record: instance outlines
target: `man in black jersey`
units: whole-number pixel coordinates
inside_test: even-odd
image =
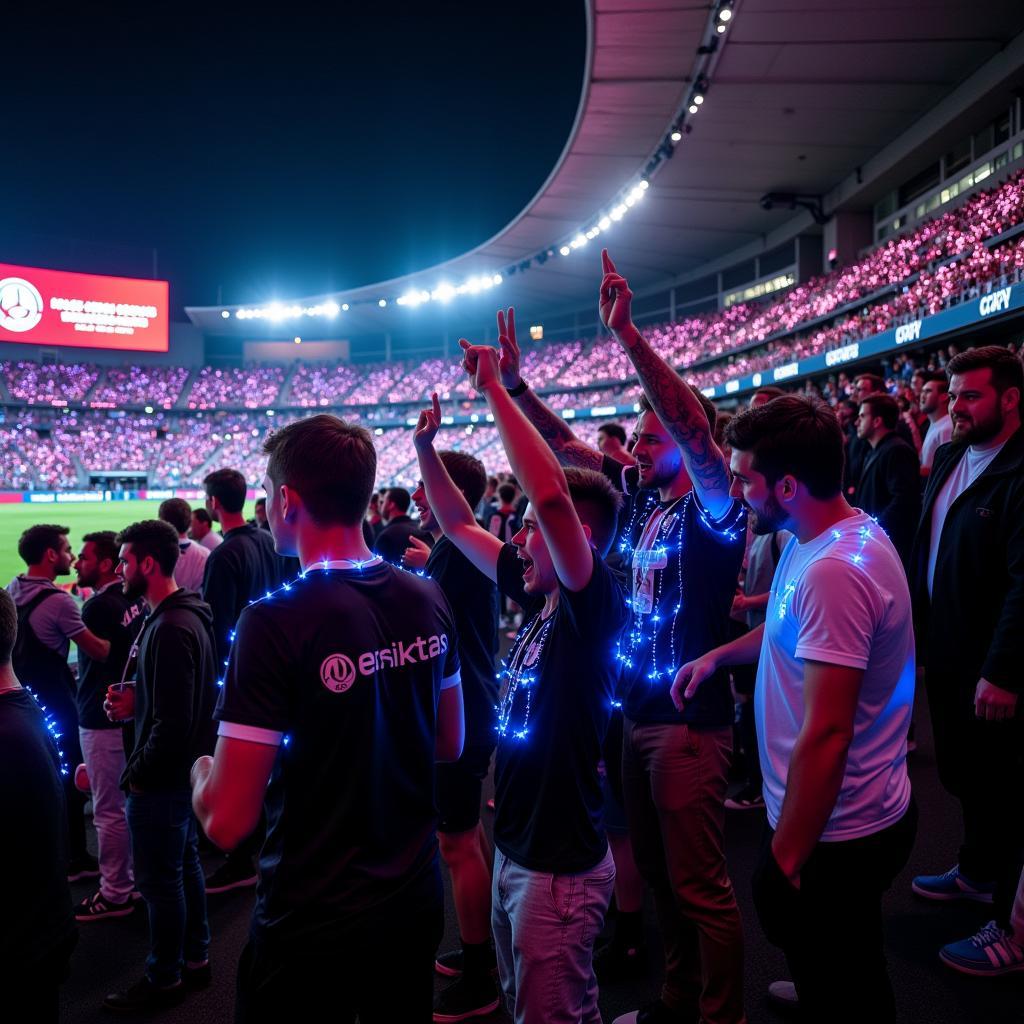
[[[271,533],[244,519],[243,511],[247,489],[244,476],[238,470],[223,468],[208,474],[203,481],[207,496],[206,508],[221,525],[223,542],[209,554],[203,577],[202,596],[213,611],[218,663],[222,671],[226,664],[231,636],[242,610],[252,601],[275,589],[286,579],[294,577],[298,571],[298,564],[277,554]],[[206,878],[207,893],[216,894],[257,884],[255,858],[260,836],[259,829],[253,839],[240,847]]]
[[[615,679],[614,646],[626,616],[620,585],[602,558],[612,539],[619,498],[598,474],[562,472],[552,454],[501,385],[496,350],[462,342],[474,388],[485,395],[511,466],[530,501],[513,544],[504,544],[478,524],[468,503],[448,475],[432,444],[442,419],[436,393],[430,410],[422,412],[416,431],[417,453],[430,507],[447,538],[524,609],[524,621],[502,670],[495,777],[495,859],[492,896],[492,921],[500,978],[508,1009],[517,1022],[600,1021],[592,960],[594,940],[601,928],[614,883],[614,866],[601,822],[602,796],[597,764],[611,713]]]
[[[76,918],[83,922],[125,916],[132,912],[133,878],[129,830],[125,814],[125,796],[119,784],[126,760],[120,723],[111,723],[102,707],[109,686],[123,681],[133,642],[147,613],[143,599],[126,597],[115,571],[118,560],[118,547],[114,531],[102,531],[86,534],[75,565],[79,587],[91,588],[94,594],[82,605],[82,621],[95,635],[110,642],[110,654],[104,663],[92,659],[85,650],[80,650],[77,701],[80,741],[90,786],[99,857],[100,878],[98,891],[83,900],[76,909]]]
[[[4,824],[4,838],[0,845],[0,875],[9,881],[5,894],[0,942],[0,983],[3,987],[5,1020],[57,1024],[59,1017],[58,985],[67,974],[67,963],[76,938],[67,874],[68,842],[60,758],[37,701],[21,685],[10,662],[17,634],[18,612],[11,596],[0,588],[0,819]]]
[[[466,742],[461,758],[453,764],[438,764],[435,777],[440,850],[452,878],[453,897],[459,924],[461,949],[437,960],[437,972],[458,979],[440,994],[435,1004],[434,1022],[456,1021],[492,1012],[498,1005],[498,994],[492,975],[494,964],[490,930],[492,853],[480,819],[483,780],[487,774],[495,744],[495,708],[498,693],[493,658],[497,647],[497,592],[493,581],[478,570],[443,533],[431,510],[422,480],[411,498],[418,509],[420,526],[434,538],[423,567],[425,574],[440,585],[454,613],[458,637],[465,711]],[[487,485],[484,464],[469,454],[448,450],[439,453],[442,464],[472,509],[479,503]],[[427,546],[411,538],[404,562],[409,567],[412,558]]]
[[[670,689],[676,670],[700,651],[728,640],[730,608],[743,555],[744,512],[730,497],[727,464],[713,440],[714,407],[688,385],[651,348],[630,320],[630,291],[605,253],[600,300],[601,317],[635,364],[645,395],[636,429],[635,466],[624,466],[584,444],[520,379],[514,331],[501,331],[505,385],[563,463],[600,470],[631,497],[619,552],[631,573],[631,617],[618,652],[623,674],[625,725],[622,783],[636,862],[653,890],[666,954],[666,973],[660,999],[624,1019],[644,1024],[689,1020],[698,1016],[712,1024],[736,1024],[744,1019],[742,995],[742,926],[724,855],[724,810],[734,711],[726,672],[722,671],[679,713],[671,702]]]
[[[214,758],[200,758],[193,770],[193,805],[210,839],[229,850],[252,832],[264,807],[267,821],[253,925],[239,966],[237,1022],[315,1019],[329,1006],[332,1021],[426,1022],[431,1017],[433,956],[443,931],[442,889],[434,824],[434,762],[457,760],[463,745],[463,711],[454,617],[438,584],[382,562],[365,545],[362,525],[376,470],[376,454],[368,431],[323,413],[288,425],[265,441],[268,520],[279,552],[299,557],[304,575],[242,611],[218,707],[219,735]]]

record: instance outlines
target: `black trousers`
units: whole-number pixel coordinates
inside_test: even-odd
[[[958,860],[961,872],[972,881],[995,884],[993,916],[1002,927],[1007,928],[1024,855],[1024,718],[1020,706],[1015,720],[991,722],[976,718],[973,700],[977,680],[968,685],[930,672],[926,679],[933,730],[937,766],[943,787],[961,803],[964,825],[964,837]]]
[[[901,821],[871,836],[843,842],[819,843],[801,872],[799,891],[792,886],[771,855],[772,829],[767,829],[752,885],[755,906],[767,939],[783,950],[799,997],[803,1019],[810,1022],[850,1022],[888,1024],[896,1019],[895,1000],[887,972],[883,947],[882,898],[908,860],[917,831],[917,808],[913,801]]]
[[[288,1021],[329,1020],[338,1024],[354,1024],[357,1014],[361,1024],[425,1024],[432,1021],[433,999],[433,962],[444,931],[443,892],[439,871],[427,887],[428,900],[423,899],[423,884],[401,904],[370,915],[355,928],[269,941],[254,932],[242,953],[238,976],[235,1024],[281,1024]]]

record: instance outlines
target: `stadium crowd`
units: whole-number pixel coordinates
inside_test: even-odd
[[[252,932],[237,965],[237,1021],[305,1019],[331,1004],[340,1020],[464,1021],[504,1006],[517,1024],[600,1021],[598,979],[633,972],[646,954],[640,915],[645,887],[654,898],[665,955],[661,995],[621,1022],[745,1021],[743,928],[724,853],[726,811],[763,815],[765,837],[752,883],[758,923],[791,972],[770,994],[811,1021],[895,1021],[900,997],[887,977],[882,899],[911,856],[919,819],[907,767],[916,685],[924,683],[940,781],[964,809],[960,861],[912,879],[913,892],[940,908],[959,899],[991,907],[991,921],[935,951],[945,968],[989,978],[1024,970],[1024,816],[1015,813],[1024,766],[1024,724],[1020,704],[1024,586],[1024,363],[1007,347],[946,348],[927,365],[901,352],[875,373],[837,374],[797,395],[762,387],[741,412],[720,414],[664,353],[663,335],[634,326],[629,284],[604,252],[598,306],[625,375],[636,373],[640,411],[634,423],[567,422],[537,390],[550,363],[520,352],[512,310],[498,312],[499,349],[465,344],[460,363],[424,369],[454,395],[481,395],[492,422],[453,427],[436,392],[412,429],[373,432],[325,413],[267,422],[238,412],[160,421],[165,445],[177,426],[200,451],[178,473],[202,473],[203,508],[169,498],[156,519],[84,536],[73,551],[65,526],[37,524],[17,544],[26,568],[0,596],[0,792],[4,820],[21,822],[4,843],[0,862],[20,875],[4,906],[16,943],[0,943],[32,1004],[24,1019],[53,1020],[77,925],[147,911],[151,954],[104,1004],[112,1010],[160,1010],[212,981],[207,894],[256,886]],[[157,433],[150,418],[56,415],[30,457],[85,443],[99,460],[145,463]],[[874,288],[981,219],[991,236],[1018,213],[1005,195],[889,254],[859,283],[833,278],[837,296]],[[462,946],[435,959],[444,924],[440,859],[449,870]],[[348,394],[414,396],[392,367],[378,367]],[[494,851],[480,821],[484,779],[494,771]],[[205,880],[197,851],[202,837],[228,855]],[[242,516],[248,484],[259,479],[267,490],[253,522]],[[215,404],[237,375],[209,373],[202,394]],[[98,889],[73,908],[68,881],[95,877]],[[614,891],[618,911],[608,943],[595,948]],[[98,858],[88,852],[85,794],[91,794]],[[244,386],[281,388],[284,379],[262,368]],[[315,374],[295,374],[290,389],[313,400]],[[57,584],[74,570],[82,604]],[[77,680],[67,663],[71,640],[79,651]],[[433,972],[452,980],[434,1000]],[[500,628],[512,642],[496,664]],[[734,761],[747,777],[730,792]]]

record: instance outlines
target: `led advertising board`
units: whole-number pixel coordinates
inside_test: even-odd
[[[162,281],[114,277],[23,267],[0,263],[0,341],[61,347],[75,347],[164,352],[168,351],[168,282]]]

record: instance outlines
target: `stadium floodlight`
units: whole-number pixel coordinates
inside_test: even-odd
[[[300,336],[295,336],[293,339],[294,344],[298,345],[299,343],[300,345],[302,340]]]
[[[562,256],[567,256],[570,254],[571,250],[570,246],[566,245],[562,245],[559,250],[559,251]]]
[[[611,219],[606,215],[602,216],[599,222],[599,226],[601,230],[605,231],[609,229],[611,225]]]
[[[378,307],[383,308],[387,306],[387,301],[384,297],[378,300]]]
[[[671,142],[677,143],[681,141],[682,137],[681,131],[677,128],[674,128],[670,135]]]
[[[694,103],[691,103],[688,108],[689,114],[696,114],[699,110],[699,106]]]
[[[342,303],[341,307],[342,311],[348,311],[350,307],[348,303]]]
[[[699,92],[694,94],[693,99],[693,103],[699,106],[703,104],[705,99],[704,94]]]
[[[495,285],[500,285],[503,281],[503,276],[499,273],[497,273],[492,276],[492,283]]]
[[[336,317],[340,310],[340,308],[337,303],[332,301],[326,304],[324,308],[324,312],[327,317],[332,318]]]
[[[230,318],[231,313],[227,310],[222,310],[221,314],[222,318],[226,319]]]
[[[146,405],[144,410],[147,415],[151,415],[154,411],[154,407],[150,405]]]
[[[718,20],[724,23],[730,21],[733,16],[733,12],[729,4],[723,4],[719,10],[718,15]]]
[[[640,181],[638,186],[641,190],[646,192],[650,188],[649,182],[645,179]]]

